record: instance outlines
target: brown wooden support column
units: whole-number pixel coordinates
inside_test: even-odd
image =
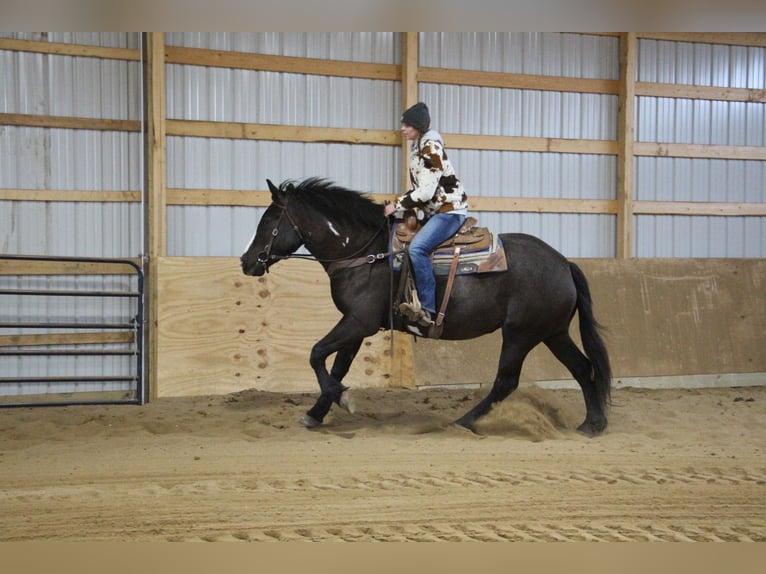
[[[621,33],[620,40],[620,74],[618,136],[617,195],[617,236],[616,257],[625,259],[633,257],[634,249],[634,238],[633,209],[634,205],[633,172],[634,153],[635,81],[637,52],[637,42],[636,33]]]
[[[144,249],[146,281],[147,321],[145,328],[147,397],[150,401],[158,396],[158,311],[159,307],[158,272],[159,259],[166,255],[166,124],[165,51],[164,32],[148,32],[143,34],[144,64],[144,163],[145,167],[144,184]]]
[[[406,109],[418,101],[418,32],[403,32],[402,37],[401,90],[401,108],[399,115]],[[391,346],[391,377],[399,386],[410,387],[415,387],[415,378],[413,362],[413,347],[412,336],[396,331],[392,331],[393,340]],[[410,184],[409,175],[409,142],[402,140],[401,147],[401,189],[395,191],[396,195],[400,195],[409,189]],[[397,130],[399,126],[397,122]]]

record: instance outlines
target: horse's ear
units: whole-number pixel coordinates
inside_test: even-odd
[[[271,180],[267,178],[267,183],[270,191],[272,195],[272,201],[278,201],[281,193],[279,188],[275,186]]]

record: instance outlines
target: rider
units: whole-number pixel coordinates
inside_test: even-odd
[[[392,214],[401,219],[405,211],[413,210],[424,224],[410,244],[409,253],[421,309],[409,303],[402,303],[399,308],[408,319],[425,327],[432,325],[435,314],[435,279],[430,254],[437,246],[457,232],[467,216],[468,202],[461,182],[457,179],[452,165],[447,156],[441,136],[437,131],[430,129],[430,113],[425,103],[419,102],[406,110],[401,117],[401,134],[410,143],[410,154],[409,169],[412,188],[393,203],[386,205],[384,212],[387,217]]]

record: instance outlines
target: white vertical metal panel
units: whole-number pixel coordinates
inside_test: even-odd
[[[141,136],[136,133],[1,126],[0,131],[0,188],[75,190],[141,190]],[[0,76],[11,80],[0,83],[0,111],[14,113],[138,120],[141,116],[141,72],[139,62],[28,53],[20,51],[0,51]],[[94,257],[136,257],[142,248],[141,211],[139,204],[5,201],[0,206],[0,247],[4,253]],[[62,321],[126,320],[134,314],[126,300],[51,297],[19,298],[11,305],[3,305],[3,315],[7,320]],[[3,360],[0,367],[1,376],[77,376],[125,374],[131,357],[26,357]],[[128,277],[5,277],[1,280],[6,287],[24,289],[37,288],[75,290],[136,289],[136,280]],[[15,33],[4,37],[102,46],[136,48],[140,43],[140,34],[86,33]],[[86,384],[56,383],[29,384],[0,389],[5,394],[118,390],[129,389],[128,383]]]
[[[299,180],[309,177],[325,177],[339,184],[363,193],[397,193],[399,177],[397,162],[399,151],[397,147],[341,144],[307,144],[295,142],[244,141],[217,139],[169,137],[168,142],[168,187],[267,190],[266,180],[271,179],[276,185],[285,180]],[[168,255],[173,256],[239,256],[251,238],[262,209],[239,207],[211,206],[169,206],[168,211]]]
[[[608,79],[617,79],[619,75],[619,38],[592,36],[577,34],[517,32],[421,32],[419,36],[420,48],[419,62],[421,66],[499,72],[551,75],[573,77]]]
[[[394,129],[398,127],[400,90],[398,82],[243,70],[229,70],[170,64],[167,68],[167,113],[169,118],[306,126],[371,129]],[[399,149],[387,146],[348,145],[169,137],[168,142],[168,187],[264,190],[267,177],[277,184],[286,179],[301,179],[312,176],[326,177],[342,185],[365,192],[398,193]],[[170,45],[314,58],[395,64],[400,58],[399,35],[391,33],[297,33],[170,33],[165,36]],[[261,209],[215,206],[170,206],[168,213],[168,254],[173,255],[239,255],[254,232],[254,215],[260,215]]]
[[[433,127],[444,133],[455,133],[581,139],[617,139],[617,96],[429,84],[421,84],[419,96],[430,107]],[[591,78],[615,78],[619,76],[619,46],[616,38],[598,38],[569,34],[491,33],[421,33],[420,65],[425,66]],[[483,196],[614,199],[616,191],[616,160],[613,156],[487,151],[451,149],[446,138],[448,152],[470,196]],[[615,217],[606,215],[555,214],[506,214],[482,212],[474,214],[483,222],[499,230],[531,233],[549,242],[569,257],[608,257],[614,255]]]
[[[399,34],[390,32],[233,32],[217,33],[175,32],[166,34],[167,45],[286,56],[343,60],[389,64],[399,63],[401,52]]]
[[[167,116],[172,119],[258,123],[268,124],[371,129],[393,129],[397,127],[400,92],[397,82],[390,81],[225,69],[182,65],[168,65],[167,70],[168,85],[167,104]]]
[[[140,190],[140,135],[133,133],[13,127],[0,127],[0,155],[3,159],[3,168],[0,172],[0,188],[79,190]],[[136,257],[140,252],[142,235],[140,205],[126,203],[12,202],[6,201],[0,211],[0,244],[6,253],[37,255]]]
[[[636,141],[740,146],[744,145],[763,146],[766,138],[766,105],[757,103],[675,99],[673,98],[637,97]],[[636,198],[640,200],[735,202],[766,202],[766,162],[756,161],[649,157],[638,157],[635,163]],[[660,41],[641,39],[636,77],[639,81],[757,89],[764,89],[766,48]],[[764,238],[765,217],[636,216],[635,254],[640,257],[763,257],[766,253]]]

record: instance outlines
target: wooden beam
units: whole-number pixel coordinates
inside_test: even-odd
[[[459,134],[443,134],[445,145],[452,148],[486,150],[535,152],[548,153],[571,153],[605,155],[616,155],[618,151],[618,145],[616,141],[606,140],[592,140],[511,136],[469,135]]]
[[[606,94],[618,94],[618,82],[614,80],[578,78],[569,77],[534,75],[443,68],[423,67],[418,70],[418,78],[419,82],[471,86],[548,91]]]
[[[418,102],[419,40],[419,32],[404,32],[402,36],[402,66],[401,77],[402,81],[401,90],[401,113]],[[401,144],[401,193],[405,193],[411,187],[409,171],[410,149],[410,142],[400,138]]]
[[[79,129],[103,131],[116,131],[139,132],[141,128],[140,121],[111,119],[56,116],[32,114],[0,113],[0,125],[65,129]]]
[[[68,56],[134,61],[140,61],[140,51],[135,49],[104,47],[63,43],[38,41],[14,39],[0,38],[0,50],[16,51],[34,53]]]
[[[635,142],[634,147],[635,156],[671,157],[690,158],[723,159],[752,160],[766,160],[766,147],[689,144],[681,144],[646,142]]]
[[[620,40],[620,76],[618,136],[617,189],[617,224],[616,257],[625,259],[633,257],[633,200],[634,196],[633,183],[635,91],[635,80],[637,56],[638,57],[636,33],[629,32],[621,35]]]
[[[145,343],[147,371],[148,400],[157,398],[159,341],[158,337],[160,300],[159,279],[159,259],[166,255],[167,235],[166,182],[166,124],[165,51],[164,34],[160,32],[143,33],[145,62],[144,71],[145,106],[144,115],[147,130],[145,134],[145,159],[144,246],[147,259],[146,276],[147,322],[145,326]]]
[[[498,212],[583,213],[592,213],[615,214],[617,210],[615,200],[552,198],[518,198],[470,196],[471,211]],[[168,192],[167,205],[216,205],[262,207],[267,207],[271,202],[270,192],[265,190],[247,191],[243,190],[199,189],[188,189],[170,188]],[[396,199],[397,194],[365,194],[379,204]]]
[[[396,81],[400,79],[400,70],[398,65],[296,57],[269,55],[263,54],[206,49],[165,46],[166,63],[262,71],[355,78]]]
[[[719,44],[743,46],[766,47],[766,33],[760,32],[749,33],[743,32],[733,32],[729,33],[715,32],[708,33],[692,32],[643,32],[636,35],[642,39],[648,39],[681,42],[715,44]]]
[[[9,201],[31,201],[54,202],[139,202],[141,198],[141,192],[137,191],[70,190],[48,190],[26,189],[0,189],[0,200]]]
[[[644,82],[635,82],[635,92],[637,96],[647,96],[671,98],[696,99],[716,101],[726,101],[756,103],[766,103],[766,90],[741,88],[729,88],[710,86],[703,86]]]
[[[519,198],[497,197],[486,197],[470,196],[470,211],[485,212],[496,212],[511,213],[515,212],[536,213],[568,213],[591,214],[608,214],[612,215],[617,213],[617,202],[613,200],[550,198]]]
[[[390,130],[357,129],[347,128],[329,128],[287,125],[273,125],[246,123],[180,120],[167,120],[167,135],[176,136],[279,141],[292,141],[312,143],[332,143],[386,145],[399,145],[401,138],[398,132]]]
[[[257,207],[268,207],[271,203],[271,192],[263,190],[253,190],[194,189],[167,188],[166,205],[215,205]]]
[[[766,203],[744,203],[722,202],[681,202],[659,201],[635,201],[633,210],[635,214],[650,215],[676,215],[699,216],[766,216]]]
[[[132,266],[125,264],[98,262],[45,261],[6,260],[0,259],[0,275],[9,275],[13,276],[20,275],[28,276],[35,275],[135,275],[136,271]],[[129,259],[134,263],[140,266],[140,259]]]
[[[98,344],[125,343],[133,343],[135,338],[133,332],[92,332],[88,333],[56,333],[21,335],[6,335],[0,336],[0,347],[33,346],[58,345],[79,345]]]

